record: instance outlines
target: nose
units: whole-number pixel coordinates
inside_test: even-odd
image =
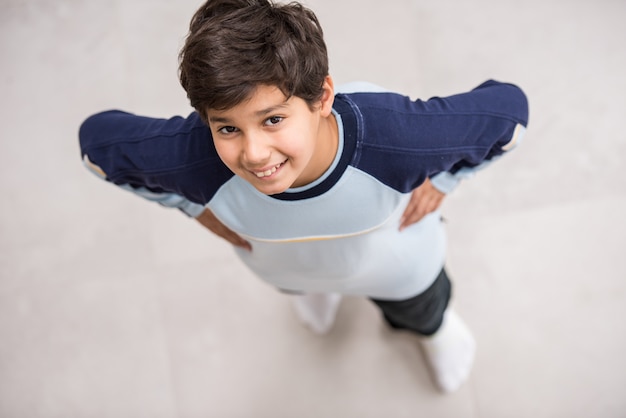
[[[245,162],[251,165],[261,166],[269,161],[271,154],[271,150],[268,139],[263,134],[253,133],[248,135],[244,138],[243,153],[243,157]]]

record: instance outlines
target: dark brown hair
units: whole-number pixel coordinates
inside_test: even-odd
[[[208,0],[195,14],[191,20],[189,34],[179,56],[180,81],[192,105],[206,122],[207,109],[225,110],[239,104],[248,98],[258,85],[270,85],[278,87],[286,97],[298,96],[311,106],[321,99],[323,82],[328,73],[328,57],[321,27],[314,13],[310,10],[297,3],[282,5],[272,3],[267,0]]]

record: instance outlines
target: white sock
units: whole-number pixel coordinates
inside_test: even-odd
[[[341,295],[336,293],[307,293],[309,294],[293,295],[293,302],[298,318],[308,326],[316,333],[323,334],[329,331],[333,324],[341,299]]]
[[[421,339],[423,350],[437,385],[445,392],[449,393],[457,390],[470,374],[476,348],[476,342],[470,331],[462,320],[452,309],[448,309],[445,314],[443,324],[435,334]]]

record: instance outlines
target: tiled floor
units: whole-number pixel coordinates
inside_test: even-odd
[[[531,124],[524,146],[459,188],[444,204],[449,233],[449,270],[456,283],[454,304],[476,333],[479,349],[472,377],[456,394],[444,396],[434,391],[414,339],[385,329],[373,305],[355,297],[343,301],[335,328],[326,337],[313,336],[295,320],[288,299],[254,278],[238,263],[229,247],[174,211],[163,210],[95,179],[80,165],[76,128],[89,113],[113,107],[156,116],[186,114],[190,110],[176,77],[176,55],[198,1],[142,0],[31,0],[1,0],[0,5],[0,105],[3,122],[0,131],[0,414],[2,418],[74,417],[153,418],[459,417],[480,418],[525,417],[626,417],[626,175],[626,136],[622,127],[626,106],[625,2],[621,0],[438,1],[308,0],[325,27],[335,81],[367,80],[420,98],[466,91],[489,77],[519,83],[531,101]]]

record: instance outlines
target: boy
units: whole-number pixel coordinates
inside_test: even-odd
[[[379,307],[390,326],[417,333],[437,385],[445,392],[455,391],[469,375],[475,349],[474,338],[459,317],[448,307],[451,286],[444,269],[445,239],[437,208],[445,195],[463,178],[514,147],[521,138],[527,122],[527,104],[524,94],[515,86],[489,81],[468,93],[424,102],[363,85],[356,87],[362,92],[335,95],[322,31],[314,13],[298,4],[274,5],[265,0],[209,0],[192,18],[189,35],[180,55],[180,79],[196,112],[185,119],[178,117],[167,120],[146,118],[115,110],[92,116],[84,122],[79,133],[85,165],[104,179],[166,206],[178,208],[233,245],[242,261],[256,274],[279,289],[294,294],[296,311],[302,320],[320,334],[331,326],[341,294],[367,296]]]

